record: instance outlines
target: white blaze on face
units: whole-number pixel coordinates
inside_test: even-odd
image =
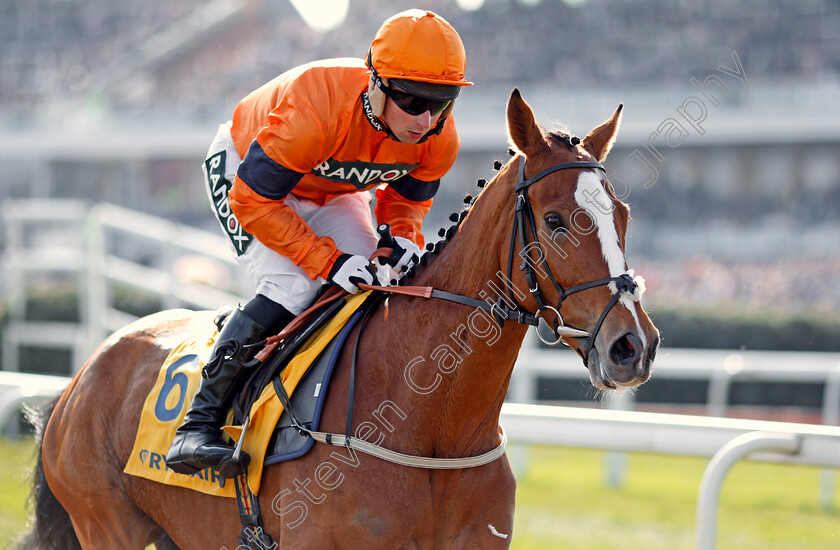
[[[602,254],[607,263],[610,277],[617,277],[627,272],[626,260],[621,249],[613,215],[614,209],[611,198],[605,190],[601,180],[600,174],[592,171],[585,171],[580,174],[575,194],[577,204],[588,213],[592,223],[597,227],[596,231],[602,247]],[[634,306],[635,302],[623,295],[619,300],[632,314],[637,324],[637,334],[646,346],[646,338],[640,324],[637,312]]]
[[[614,207],[597,174],[591,171],[585,171],[580,174],[577,188],[575,192],[575,198],[579,206],[586,211],[597,228],[597,233],[602,246],[602,252],[609,269],[610,277],[616,277],[626,272],[626,263],[623,252],[620,247],[618,235],[615,226],[613,214]]]

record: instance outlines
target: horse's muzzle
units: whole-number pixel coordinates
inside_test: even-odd
[[[651,368],[659,342],[658,336],[645,344],[637,333],[627,332],[612,340],[606,348],[606,353],[602,353],[598,346],[592,346],[586,362],[592,384],[601,389],[613,389],[634,387],[647,381],[651,373]]]

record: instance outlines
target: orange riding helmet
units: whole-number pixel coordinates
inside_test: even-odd
[[[410,94],[429,99],[440,100],[455,100],[462,87],[473,84],[465,80],[466,54],[463,44],[457,32],[445,19],[430,11],[411,9],[395,15],[384,22],[374,37],[365,60],[372,73],[370,100],[375,116],[381,116],[386,96],[375,85],[377,77],[388,84],[388,80]],[[451,104],[443,114],[448,115],[451,110]]]

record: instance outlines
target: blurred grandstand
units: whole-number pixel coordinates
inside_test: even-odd
[[[647,187],[639,173],[627,200],[633,205],[635,221],[629,243],[631,264],[648,275],[662,303],[742,300],[760,309],[783,295],[798,307],[837,311],[840,293],[831,275],[840,267],[840,5],[835,0],[485,0],[477,10],[463,10],[455,1],[427,0],[422,5],[445,16],[460,32],[468,52],[468,78],[477,84],[465,91],[455,110],[464,147],[431,216],[427,232],[430,238],[478,177],[492,177],[492,159],[505,159],[504,103],[513,86],[520,87],[542,121],[563,120],[575,133],[584,133],[608,117],[619,102],[625,102],[625,123],[608,166],[619,175],[630,169],[636,151],[646,158],[656,180]],[[339,28],[322,34],[309,29],[287,0],[139,0],[131,3],[106,0],[6,0],[0,4],[0,163],[0,201],[28,197],[59,197],[104,200],[214,230],[200,182],[200,162],[217,125],[226,120],[239,98],[286,69],[317,58],[363,55],[380,21],[411,4],[382,0],[351,0],[347,18]],[[654,161],[647,142],[689,97],[704,98],[691,82],[736,66],[733,51],[744,68],[745,79],[729,78],[730,91],[716,88],[719,106],[705,100],[707,112],[701,128],[676,143],[655,142],[663,158]],[[802,270],[812,286],[805,292],[783,293],[801,286]]]
[[[224,0],[146,0],[119,4],[105,0],[8,0],[0,5],[0,79],[0,95],[5,113],[21,119],[52,104],[102,110],[155,111],[201,122],[218,120],[240,96],[292,66],[323,57],[362,56],[380,22],[399,9],[396,2],[381,0],[351,0],[348,17],[341,28],[322,35],[306,28],[288,1]],[[736,49],[750,74],[774,81],[836,79],[840,70],[840,8],[833,0],[634,0],[544,1],[488,0],[478,11],[462,11],[453,0],[428,0],[421,4],[447,17],[461,33],[469,54],[469,77],[480,87],[495,85],[555,84],[612,89],[681,85],[727,60]]]

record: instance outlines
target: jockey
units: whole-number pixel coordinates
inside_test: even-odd
[[[398,275],[417,260],[424,243],[420,228],[443,176],[454,163],[460,144],[451,112],[461,87],[473,84],[465,80],[466,55],[460,37],[447,21],[432,12],[414,9],[396,15],[385,21],[374,37],[365,59],[344,58],[313,62],[288,71],[248,95],[235,108],[231,122],[221,125],[203,166],[210,202],[238,258],[258,287],[254,299],[233,311],[217,338],[210,363],[216,376],[202,380],[183,423],[178,429],[164,462],[176,472],[190,474],[205,468],[216,468],[224,477],[234,477],[251,462],[246,453],[234,464],[232,447],[221,439],[220,429],[239,384],[241,366],[219,350],[219,343],[234,340],[246,346],[278,332],[309,306],[326,282],[336,284],[351,294],[359,292],[358,283],[372,284],[379,279],[368,259],[378,244],[370,214],[371,190],[376,187],[376,223],[389,223],[396,245],[388,264]]]

